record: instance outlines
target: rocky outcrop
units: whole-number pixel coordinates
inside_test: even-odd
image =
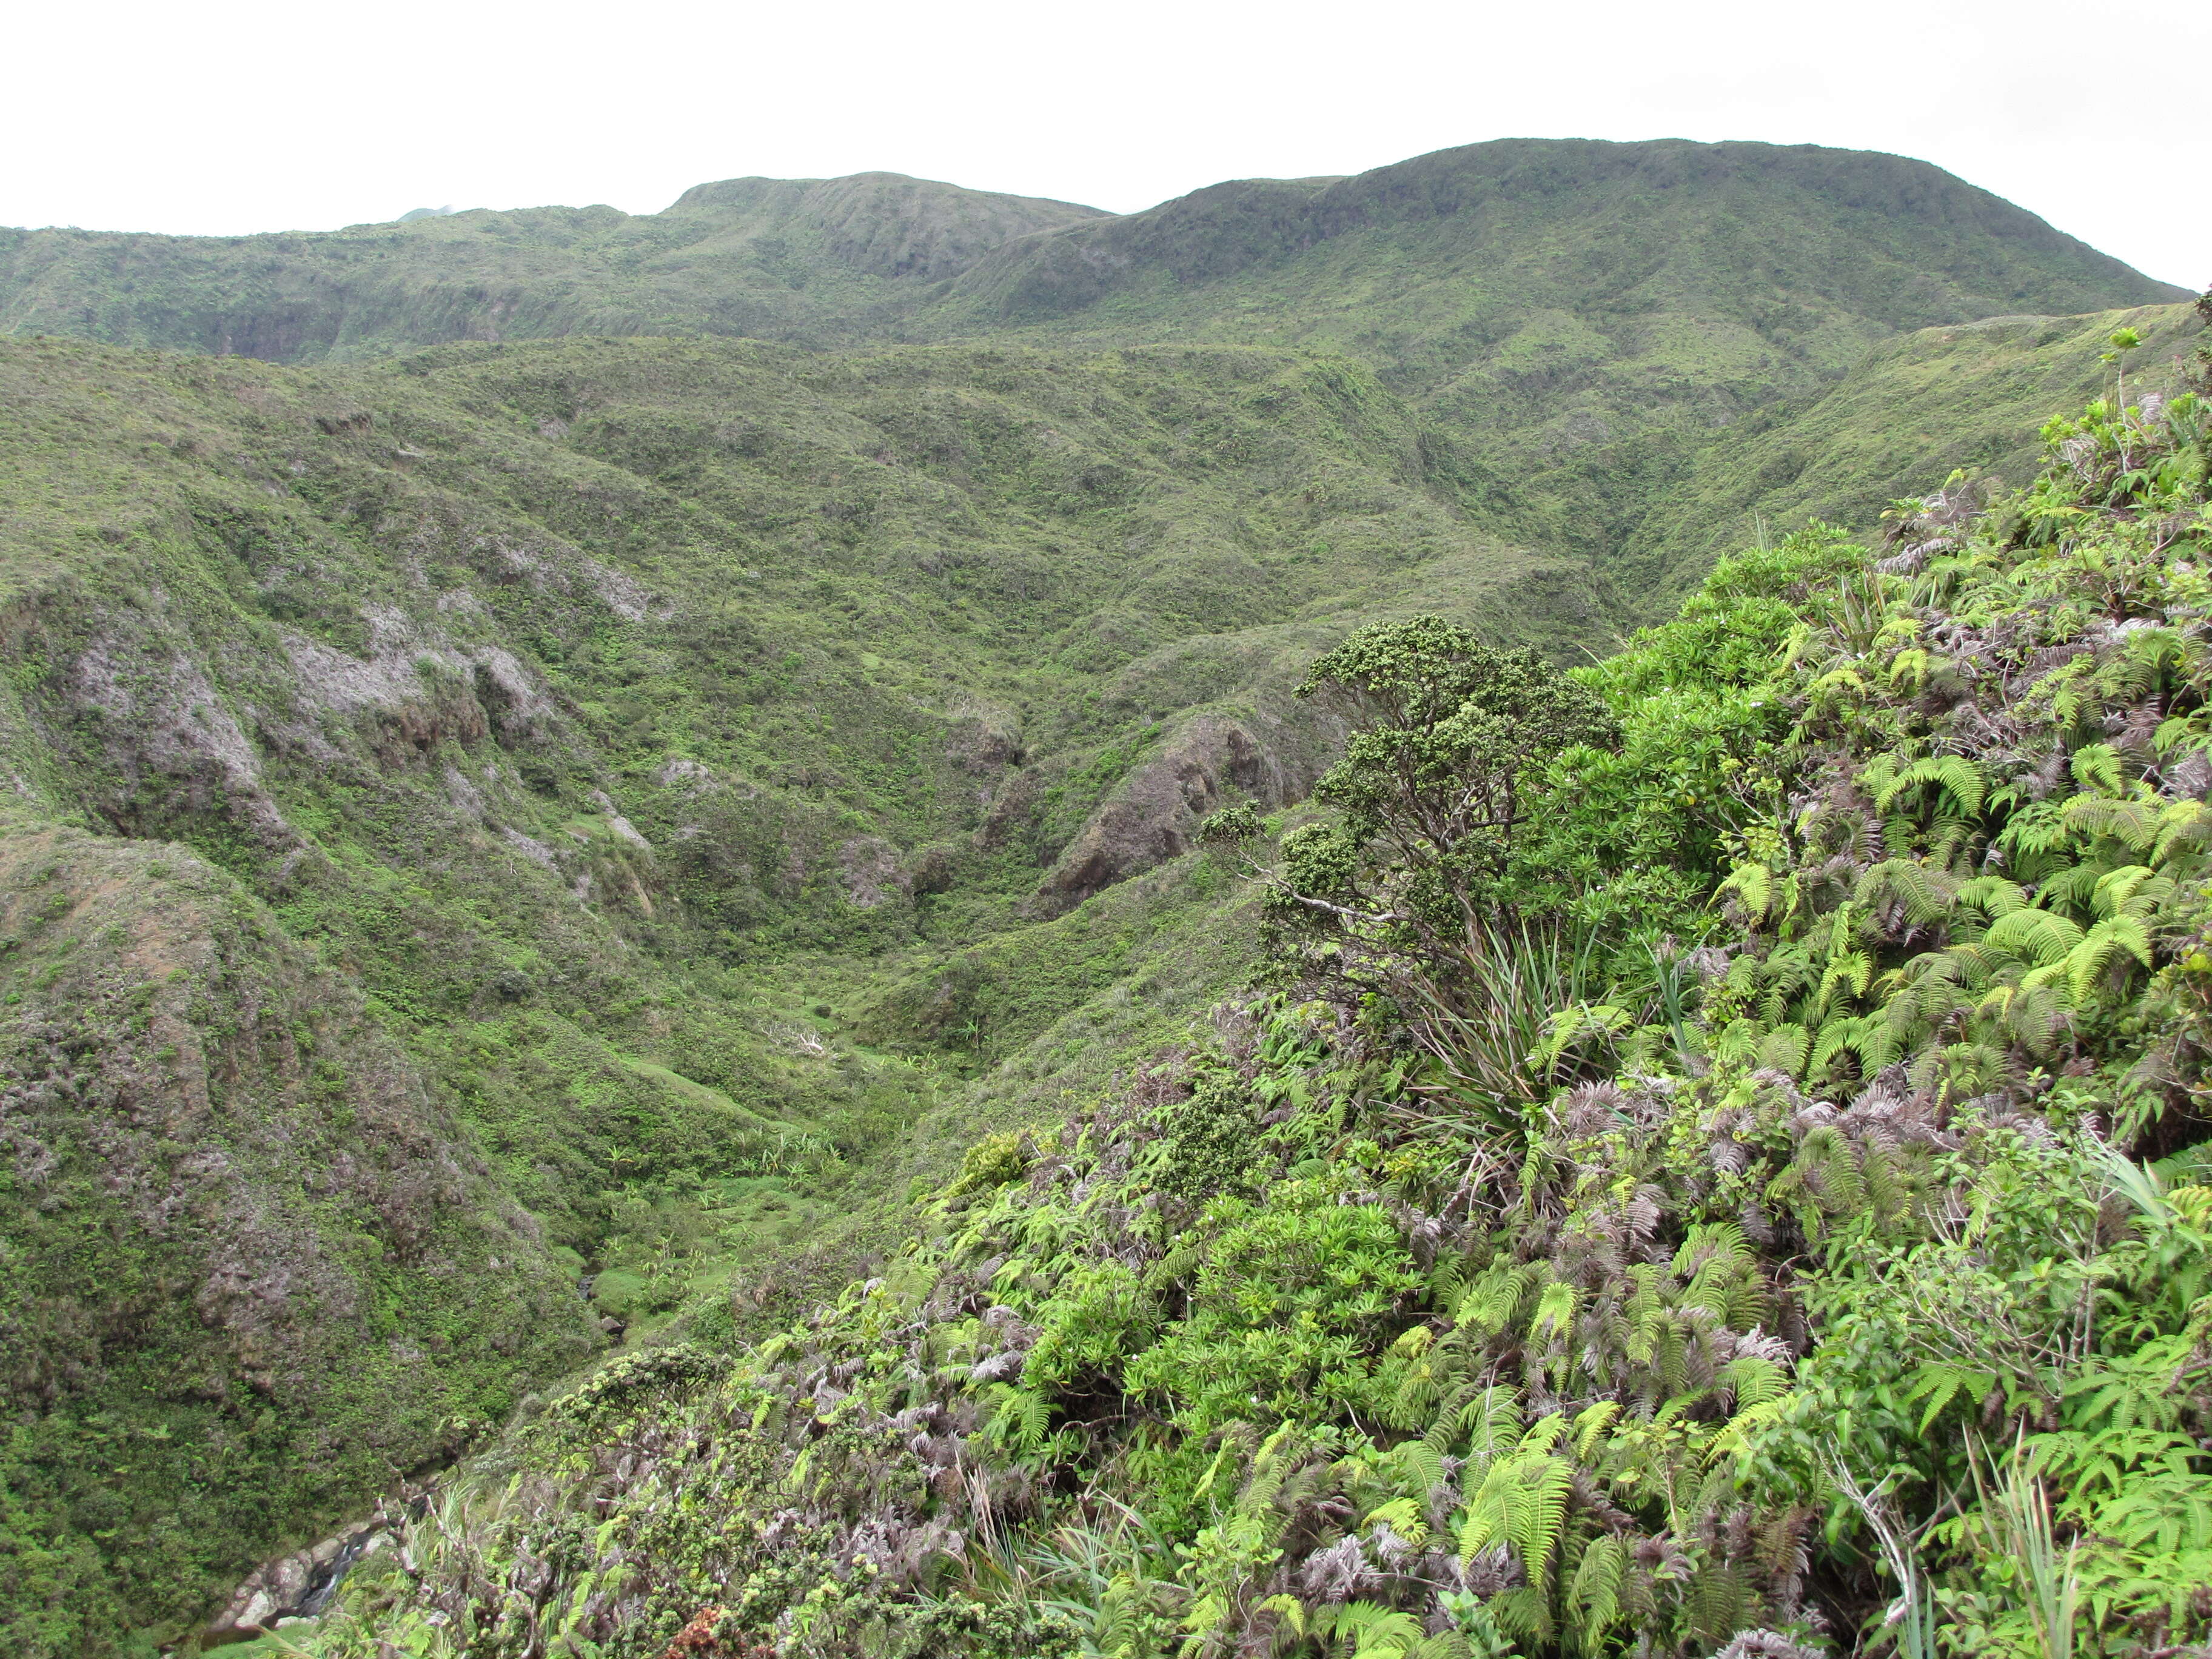
[[[947,759],[965,774],[990,776],[1006,766],[1021,764],[1024,756],[1019,719],[1013,712],[994,705],[969,703],[955,711],[945,750]]]
[[[838,848],[837,858],[848,902],[858,909],[875,909],[897,896],[911,897],[912,878],[903,867],[900,851],[891,842],[878,836],[862,836],[848,840]]]
[[[203,1650],[248,1640],[293,1621],[317,1618],[331,1606],[345,1577],[358,1565],[389,1546],[404,1520],[421,1514],[428,1497],[423,1491],[404,1491],[386,1500],[368,1518],[340,1529],[313,1545],[267,1561],[242,1580],[226,1606],[204,1626],[200,1640]]]
[[[1203,714],[1181,726],[1154,757],[1135,769],[1070,842],[1031,900],[1032,909],[1043,915],[1059,915],[1104,888],[1189,850],[1202,819],[1234,797],[1247,798],[1270,808],[1302,795],[1312,780],[1302,769],[1287,767],[1245,721]]]

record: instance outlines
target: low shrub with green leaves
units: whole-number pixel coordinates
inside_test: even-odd
[[[1076,1118],[980,1148],[902,1254],[772,1340],[727,1358],[688,1350],[590,1384],[520,1425],[299,1640],[322,1655],[537,1655],[1422,1656],[2181,1655],[2212,1643],[2212,719],[2211,409],[2186,396],[2100,403],[2048,428],[2049,465],[2028,490],[1999,498],[1966,477],[1893,510],[1872,550],[1820,526],[1722,565],[1678,619],[1571,678],[1431,618],[1371,627],[1319,661],[1309,683],[1360,726],[1317,794],[1329,811],[1280,840],[1246,811],[1210,836],[1264,884],[1279,978]]]

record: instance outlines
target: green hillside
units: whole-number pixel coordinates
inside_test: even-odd
[[[1670,499],[1702,455],[1734,449],[1733,428],[1753,412],[1786,410],[1825,389],[1899,331],[2020,313],[2068,314],[2191,298],[2069,238],[2040,220],[1924,162],[1808,146],[1505,140],[1440,152],[1346,179],[1225,183],[1145,212],[1025,237],[981,259],[915,326],[1109,340],[1190,338],[1304,346],[1360,356],[1522,496],[1517,533],[1638,574],[1668,537]]]
[[[958,276],[930,326],[957,315],[986,327],[1053,325],[1143,335],[1313,343],[1387,357],[1400,373],[1450,405],[1452,383],[1469,363],[1502,356],[1516,369],[1555,356],[1564,374],[1638,376],[1656,390],[1702,370],[1706,380],[1841,373],[1874,341],[1905,327],[2028,309],[2065,313],[2186,297],[1929,164],[1871,153],[1761,144],[1506,140],[1437,152],[1350,178],[1226,182],[1134,215],[1095,220],[1011,241]],[[1479,381],[1456,394],[1472,404],[1496,392],[1499,382]],[[1582,338],[1559,334],[1560,315],[1583,319]],[[1678,385],[1676,395],[1714,394],[1715,386]]]
[[[541,1231],[454,1121],[447,1099],[350,983],[234,879],[184,847],[53,826],[11,810],[0,850],[5,1023],[0,1032],[9,1168],[0,1190],[9,1435],[0,1452],[0,1620],[12,1652],[71,1652],[206,1600],[252,1551],[280,1543],[304,1517],[343,1516],[394,1475],[453,1454],[479,1424],[509,1412],[529,1377],[582,1363],[603,1340]]]
[[[1653,609],[1680,602],[1719,556],[1754,539],[1760,521],[1774,532],[1814,519],[1844,525],[1872,523],[1891,500],[1922,491],[1961,468],[2014,487],[2027,482],[2042,461],[2036,433],[2047,411],[2081,404],[2111,385],[2113,369],[2104,359],[2114,329],[2130,326],[2143,337],[2128,367],[2130,385],[2171,395],[2184,386],[2204,320],[2195,307],[2179,304],[2070,317],[2004,316],[1906,334],[1877,347],[1813,404],[1758,412],[1734,427],[1727,441],[1705,450],[1686,478],[1648,511],[1616,578],[1626,586],[1654,594]]]
[[[1758,1228],[1674,1189],[1683,1126],[1602,1158],[1483,1103],[1540,1075],[1708,1108],[1739,1061],[1838,1110],[1874,1078],[1872,1030],[1926,951],[1978,945],[2003,917],[1953,902],[1959,834],[2008,860],[2067,792],[2187,817],[2195,679],[2193,588],[2085,605],[2095,559],[2188,571],[2203,445],[2154,404],[2075,446],[2158,455],[2157,477],[2051,471],[2038,496],[1984,505],[2045,465],[2043,422],[2108,389],[2179,393],[2202,319],[2169,291],[1934,168],[1883,156],[1752,145],[1527,143],[1451,150],[1351,179],[1242,182],[1127,216],[888,176],[704,185],[661,216],[554,208],[249,239],[0,233],[0,1646],[79,1659],[187,1641],[246,1574],[419,1482],[466,1474],[406,1537],[412,1578],[364,1571],[345,1616],[295,1635],[337,1652],[662,1654],[679,1624],[733,1599],[686,1652],[1047,1655],[1263,1647],[1407,1659],[1409,1603],[1358,1595],[1382,1488],[1345,1470],[1422,1425],[1364,1389],[1430,1351],[1456,1355],[1436,1243],[1510,1190],[1535,1206],[1514,1261],[1563,1285],[1600,1212],[1554,1194],[1529,1158],[1653,1188],[1666,1252],[1740,1224],[1724,1339],[1684,1312],[1680,1413],[1620,1382],[1621,1434],[1687,1435],[1709,1480],[1736,1407],[1705,1370],[1770,1392],[1812,1351],[1822,1221]],[[1560,943],[1503,1014],[1445,1000],[1462,1039],[1522,1045],[1486,1073],[1426,1027],[1400,973],[1443,935],[1301,938],[1253,864],[1281,854],[1340,922],[1408,927],[1437,890],[1366,891],[1399,830],[1345,840],[1344,756],[1372,755],[1376,702],[1308,678],[1349,641],[1418,641],[1436,631],[1499,684],[1555,688],[1510,717],[1438,708],[1439,729],[1534,755],[1559,720],[1620,748],[1547,796],[1541,855],[1507,867],[1471,794],[1435,821],[1485,826],[1439,870],[1485,883],[1473,931],[1541,917]],[[2051,1076],[2107,1078],[2148,1029],[2126,963],[2167,972],[2194,913],[2141,879],[2021,895],[2055,918],[1994,998],[2102,939],[2048,1034],[2011,1036],[1981,1093],[2039,1111]],[[2091,690],[2050,685],[2003,720],[2039,734],[1965,801],[1932,720],[1983,671],[1929,654],[1967,625],[2041,675],[2085,639]],[[1661,1565],[1615,1587],[1697,1583],[1733,1513],[1686,1497],[1666,1526],[1586,1447],[1575,1512]],[[1942,866],[1835,910],[1838,851],[1777,803],[1881,795],[1889,857]],[[1973,514],[1978,560],[1922,579],[1804,520],[1860,526],[1967,467],[1915,535]],[[1534,1422],[1583,1385],[1534,1360],[1544,1335],[1498,1322],[1484,1359]],[[1699,939],[1817,979],[1700,994],[1680,963]],[[1843,1155],[1762,1118],[1762,1180],[1844,1183]],[[1516,1533],[1465,1558],[1453,1596],[1534,1589],[1538,1557]],[[1323,1495],[1242,1543],[1218,1529],[1276,1466]],[[1470,1654],[1559,1652],[1556,1607],[1525,1627],[1453,1613]],[[788,1509],[794,1553],[708,1557],[664,1522],[748,1538]],[[1834,1494],[1766,1486],[1740,1521],[1778,1540]],[[663,1432],[733,1458],[707,1487],[638,1450]],[[1317,1369],[1269,1370],[1276,1315],[1322,1343]],[[1745,1609],[1783,1607],[1779,1579],[1731,1544]],[[1765,858],[1803,913],[1759,909],[1737,866]],[[1860,1609],[1873,1570],[1845,1550],[1820,1606]],[[1718,1283],[1692,1261],[1649,1288],[1678,1314]],[[1626,637],[1752,544],[1668,634]],[[1459,1520],[1415,1506],[1385,1517],[1410,1550]],[[627,1565],[564,1529],[602,1500]],[[2142,868],[2182,891],[2197,867],[2154,836]],[[2069,766],[2098,719],[2123,771]],[[2181,1108],[2136,1151],[2166,1158],[2195,1133]],[[1882,757],[1953,798],[1855,780]],[[1041,1319],[1066,1354],[1017,1388]],[[1669,1639],[1706,1659],[1717,1612]]]
[[[52,1249],[36,1182],[7,1196],[6,1233],[50,1275],[8,1318],[40,1428],[10,1454],[17,1540],[74,1519],[13,1570],[8,1599],[65,1571],[92,1627],[169,1617],[448,1444],[614,1328],[648,1326],[763,1250],[862,1249],[872,1200],[1043,1097],[1102,1082],[1127,1047],[1200,1011],[1249,962],[1250,934],[1219,872],[1132,880],[1188,851],[1198,819],[1222,803],[1291,804],[1327,763],[1337,728],[1289,696],[1304,660],[1361,623],[1424,608],[1561,651],[1603,627],[1587,572],[1482,532],[1407,409],[1358,365],[1245,348],[1048,354],[1019,348],[894,347],[836,358],[751,343],[661,341],[454,347],[371,368],[312,370],[47,341],[0,345],[9,669],[0,715],[23,834],[195,869],[257,915],[279,958],[317,965],[286,1021],[363,1020],[424,1096],[417,1155],[469,1170],[451,1224],[521,1231],[499,1259],[591,1290],[520,1347],[494,1322],[424,1349],[417,1397],[332,1393],[359,1364],[337,1326],[289,1356],[280,1441],[258,1430],[256,1342],[125,1323],[64,1365],[55,1346],[114,1286],[106,1256]],[[235,1280],[297,1324],[328,1296],[295,1264],[384,1237],[307,1195],[204,1259],[127,1205],[100,1224],[186,1299]],[[68,1460],[147,1370],[182,1371],[256,1451],[228,1474],[139,1459],[105,1479]],[[64,940],[8,959],[20,993],[8,1051],[30,1077],[97,959]],[[277,1058],[276,1082],[235,1085],[234,1111],[320,1110],[319,1060]],[[155,1139],[149,1181],[186,1182],[210,1153],[202,1132]],[[76,1031],[79,1068],[127,1067],[128,1020]],[[109,1093],[57,1154],[96,1158],[130,1097]],[[121,929],[154,926],[166,890],[137,883],[106,898]],[[223,1043],[240,987],[188,1005],[194,1042]],[[0,882],[20,907],[46,904],[35,860]],[[228,1520],[179,1528],[187,1478]],[[280,1448],[342,1434],[348,1455],[319,1462]]]
[[[586,1651],[610,1655],[1359,1659],[2182,1656],[2212,1639],[2212,1397],[2204,1386],[2212,1304],[2212,641],[2205,635],[2212,410],[2187,393],[2052,419],[2037,477],[2008,496],[1955,485],[1897,509],[1876,544],[1816,528],[1723,562],[1674,620],[1572,676],[1431,616],[1364,629],[1312,663],[1305,689],[1358,726],[1296,828],[1224,811],[1208,841],[1250,881],[1273,971],[1090,1104],[978,1143],[872,1273],[750,1345],[671,1341],[614,1363],[531,1411],[343,1589],[337,1610],[283,1634],[313,1659]]]
[[[345,361],[459,339],[520,339],[573,335],[695,334],[835,339],[883,331],[874,313],[900,306],[909,290],[951,277],[1006,238],[1096,217],[1096,210],[872,173],[830,180],[733,179],[696,186],[661,215],[632,216],[605,207],[476,210],[323,232],[205,239],[56,229],[0,231],[0,332],[63,334],[118,343],[296,362]]]
[[[206,240],[39,231],[0,236],[0,315],[9,330],[294,362],[358,359],[445,342],[592,335],[740,335],[831,345],[884,339],[994,339],[1112,347],[1191,342],[1299,349],[1363,362],[1425,416],[1469,476],[1486,481],[1500,534],[1613,568],[1637,591],[1682,537],[1672,519],[1703,459],[1730,453],[1741,421],[1796,410],[1900,332],[2012,313],[2067,315],[2187,299],[1937,167],[1893,156],[1801,146],[1510,140],[1445,150],[1346,179],[1231,181],[1127,216],[878,173],[828,181],[732,180],[695,188],[663,215],[625,216],[607,209],[473,212],[321,234]]]

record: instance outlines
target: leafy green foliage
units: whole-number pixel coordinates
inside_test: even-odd
[[[1819,531],[1722,569],[1696,606],[1569,690],[1533,663],[1514,681],[1436,623],[1367,635],[1324,665],[1396,696],[1352,761],[1404,790],[1343,788],[1333,892],[1411,880],[1436,843],[1390,844],[1391,815],[1455,775],[1471,799],[1501,775],[1476,742],[1424,756],[1419,744],[1502,685],[1585,723],[1601,696],[1618,747],[1540,742],[1512,781],[1543,805],[1505,848],[1481,951],[1424,957],[1436,985],[1523,983],[1541,1018],[1504,1022],[1485,1060],[1413,1042],[1370,963],[1339,949],[1287,958],[1283,991],[1218,1017],[1214,1033],[941,1200],[935,1222],[877,1277],[708,1377],[562,1451],[533,1427],[508,1452],[548,1483],[516,1487],[498,1530],[438,1524],[452,1566],[365,1578],[315,1644],[351,1656],[436,1609],[489,1651],[520,1650],[557,1607],[576,1638],[647,1653],[702,1604],[750,1608],[730,1638],[795,1653],[844,1651],[768,1566],[729,1555],[726,1522],[641,1548],[614,1545],[678,1509],[764,1522],[769,1500],[700,1475],[686,1448],[741,1438],[836,1586],[902,1629],[957,1607],[1063,1623],[1081,1651],[1139,1657],[1261,1650],[1386,1656],[1821,1652],[1863,1625],[1906,1653],[2132,1654],[2198,1640],[2212,1468],[2203,1455],[2212,1222],[2199,1157],[2204,845],[2194,734],[2211,665],[2197,588],[2207,531],[2193,404],[2057,427],[2037,511],[1949,494],[1899,508],[1890,548],[1866,555]],[[1604,891],[1644,830],[1616,821],[1640,744],[1685,726],[1701,698],[1716,741],[1644,787],[1694,831],[1680,885]],[[536,1566],[584,1492],[606,1520],[592,1574]],[[1278,877],[1293,893],[1320,887],[1293,836]]]
[[[98,1651],[118,1627],[179,1619],[249,1557],[343,1513],[393,1468],[449,1455],[597,1332],[637,1342],[679,1312],[691,1340],[626,1358],[520,1424],[364,1572],[313,1643],[365,1652],[738,1651],[1016,1655],[1319,1648],[1375,1656],[1788,1646],[1875,1604],[1860,1522],[1878,1535],[1924,1649],[1938,1619],[2052,1641],[2058,1553],[2096,1630],[2189,1635],[2203,1611],[2161,1589],[2202,1553],[2193,1377],[2201,1249],[2191,1158],[2203,1091],[2202,427],[2195,404],[2115,395],[2051,431],[2053,467],[2015,499],[1969,479],[1899,507],[1879,558],[1818,527],[1730,563],[1676,623],[1571,678],[1547,663],[1607,629],[1588,556],[1615,546],[1764,368],[1668,357],[1661,311],[1641,367],[1612,360],[1539,419],[1494,387],[1256,347],[808,351],[683,340],[441,348],[380,368],[297,371],[19,341],[7,348],[5,747],[24,848],[69,843],[72,911],[32,857],[9,863],[9,1150],[10,1421],[0,1557],[17,1646]],[[1336,751],[1360,727],[1276,856],[1279,994],[1182,1029],[1247,961],[1261,897],[1231,878]],[[1978,1532],[1905,1522],[1989,1464],[1942,1443],[1978,1412],[2019,1447]],[[1692,390],[1615,445],[1563,444],[1620,381],[1669,362]],[[1846,325],[1792,357],[1809,388],[1890,317],[1875,279],[1816,307]],[[1961,1600],[1983,1554],[2040,1537],[2033,1594]],[[1878,1474],[1807,1455],[1801,1401],[1818,1396]],[[955,267],[1054,204],[1000,204],[941,246]],[[1920,1305],[2005,1333],[1986,1354],[1911,1338]],[[1520,376],[1586,345],[1546,325],[1485,358]],[[393,242],[482,249],[535,233],[477,216]],[[2008,279],[2112,280],[2050,240]],[[638,228],[565,224],[579,254],[622,262]],[[331,345],[371,355],[407,333],[396,315]],[[166,902],[172,860],[221,905]],[[1106,1088],[1131,1044],[1182,1039]],[[2109,1157],[2106,1124],[2170,1174]]]

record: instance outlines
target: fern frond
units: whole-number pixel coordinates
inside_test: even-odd
[[[1788,1391],[1788,1376],[1776,1362],[1755,1354],[1740,1356],[1723,1368],[1723,1377],[1734,1396],[1738,1413],[1780,1397]]]
[[[1762,1063],[1758,1058],[1767,1029],[1765,1022],[1751,1016],[1742,1016],[1730,1022],[1715,1041],[1712,1051],[1714,1060],[1723,1064],[1756,1066]]]
[[[2133,915],[2118,915],[2097,923],[2067,957],[2063,965],[2072,1000],[2078,1006],[2089,1002],[2098,978],[2123,952],[2131,956],[2148,969],[2152,964],[2152,945],[2143,923]],[[2032,984],[2036,976],[2031,974],[2027,982]]]
[[[1572,1467],[1565,1459],[1547,1456],[1516,1460],[1523,1473],[1509,1494],[1504,1530],[1507,1540],[1516,1548],[1531,1587],[1542,1593],[1548,1586],[1565,1516],[1566,1501],[1572,1480]]]
[[[1620,1413],[1620,1407],[1617,1401],[1601,1401],[1580,1413],[1574,1420],[1571,1438],[1577,1459],[1586,1464],[1591,1460],[1595,1448]]]
[[[2081,747],[2071,757],[2070,769],[2076,787],[2084,791],[2100,790],[2110,795],[2120,795],[2124,787],[2120,756],[2111,745],[2100,743]]]
[[[1547,1343],[1564,1334],[1572,1325],[1579,1298],[1575,1285],[1561,1279],[1547,1285],[1540,1297],[1528,1332],[1533,1340]]]
[[[1978,765],[1964,756],[1953,754],[1923,757],[1896,771],[1886,782],[1880,783],[1875,794],[1876,811],[1887,812],[1894,799],[1909,789],[1935,784],[1957,804],[1961,817],[1971,819],[1979,815],[1986,791],[1986,782]],[[1873,787],[1874,769],[1870,767],[1862,781]]]
[[[1622,1594],[1627,1576],[1629,1553],[1626,1541],[1618,1534],[1607,1534],[1592,1540],[1583,1553],[1567,1590],[1570,1629],[1577,1646],[1588,1654],[1599,1651],[1605,1637],[1623,1617]]]
[[[2003,951],[2033,966],[2040,967],[2061,962],[2082,939],[2084,930],[2070,920],[2049,910],[2032,909],[2012,912],[1994,922],[1981,943],[1984,950]]]
[[[1755,1052],[1755,1063],[1759,1068],[1778,1071],[1796,1079],[1805,1074],[1809,1035],[1803,1026],[1785,1022],[1764,1036]]]
[[[1997,875],[1985,873],[1962,884],[1956,896],[1959,902],[1978,908],[1993,920],[2026,907],[2028,902],[2024,890],[2018,884]]]
[[[1853,904],[1869,908],[1893,902],[1902,906],[1908,921],[1923,926],[1944,919],[1951,913],[1957,895],[1948,872],[1934,869],[1913,858],[1892,858],[1869,867],[1859,878],[1853,894]]]
[[[2160,813],[2157,836],[2149,854],[2149,862],[2154,866],[2163,864],[2180,848],[2202,848],[2212,840],[2212,813],[2199,800],[2184,799],[2172,802]]]
[[[1764,863],[1739,865],[1720,885],[1716,896],[1731,892],[1737,894],[1744,911],[1754,926],[1765,921],[1771,912],[1775,887],[1774,874]]]
[[[2160,814],[2155,801],[2085,794],[2067,801],[2062,813],[2066,827],[2078,834],[2111,836],[2139,854],[2149,850],[2158,841]]]

